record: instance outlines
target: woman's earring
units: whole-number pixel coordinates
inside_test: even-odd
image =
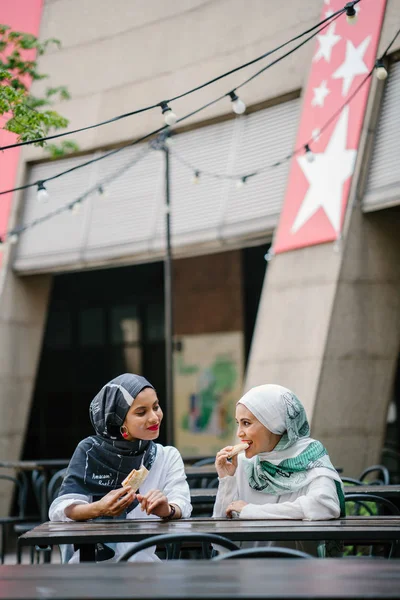
[[[129,435],[127,430],[126,425],[125,427],[124,425],[120,427],[120,432],[123,438],[126,439],[127,439]],[[125,430],[127,431],[123,431],[123,427]]]

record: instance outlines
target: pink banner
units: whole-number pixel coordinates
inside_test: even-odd
[[[312,153],[297,154],[292,159],[286,194],[274,243],[274,252],[276,253],[335,240],[341,233],[356,158],[370,85],[370,79],[337,118],[320,134],[320,129],[351,95],[374,66],[386,4],[386,0],[362,0],[355,7],[357,14],[356,22],[349,24],[345,15],[341,15],[317,36],[308,83],[304,90],[302,111],[296,143],[296,149],[307,143],[311,138],[310,148]],[[321,20],[342,8],[346,2],[342,0],[324,0]]]
[[[39,32],[43,0],[3,0],[0,4],[0,23],[9,26],[14,30],[32,34],[38,36]],[[12,188],[16,186],[16,180],[18,164],[21,152],[20,148],[16,148],[0,152],[0,191]],[[0,195],[0,238],[7,231],[12,202],[12,194]],[[16,142],[16,136],[10,132],[0,129],[0,146],[11,144]],[[34,57],[34,51],[26,51],[24,55],[28,60]],[[2,126],[6,119],[5,114],[0,118]],[[2,253],[0,249],[0,269],[2,262]]]

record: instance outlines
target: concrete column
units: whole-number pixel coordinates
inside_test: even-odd
[[[37,276],[22,278],[15,275],[11,269],[5,269],[8,261],[4,261],[2,277],[0,284],[0,444],[0,460],[19,460],[22,451],[26,427],[29,415],[46,316],[51,282],[51,276]],[[0,480],[0,514],[7,514],[11,498],[11,487]]]

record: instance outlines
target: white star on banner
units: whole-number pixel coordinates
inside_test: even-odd
[[[313,61],[316,62],[323,58],[328,62],[330,62],[333,47],[341,40],[341,36],[335,34],[335,30],[336,24],[332,23],[329,27],[326,34],[322,35],[317,35],[317,38],[320,45],[318,50],[314,56]]]
[[[343,185],[353,173],[357,151],[353,149],[346,149],[349,113],[349,107],[345,106],[340,116],[325,151],[314,155],[315,159],[311,164],[304,155],[297,159],[300,167],[310,185],[307,191],[291,229],[291,233],[295,233],[322,207],[336,232],[340,231]]]
[[[329,10],[325,12],[325,18],[327,18],[331,17],[334,13],[334,11],[330,10]]]
[[[367,74],[369,70],[363,59],[365,53],[371,40],[371,36],[369,36],[356,48],[350,40],[347,40],[346,47],[346,55],[345,60],[339,68],[333,73],[332,77],[336,79],[343,78],[342,96],[346,96],[349,92],[354,79],[357,75]]]
[[[330,4],[330,0],[324,0],[324,3],[328,5]]]
[[[318,106],[323,107],[324,105],[325,99],[330,93],[330,91],[327,86],[327,81],[323,80],[318,88],[313,88],[314,96],[311,102],[312,106]]]

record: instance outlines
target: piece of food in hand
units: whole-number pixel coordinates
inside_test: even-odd
[[[149,473],[150,472],[143,465],[139,470],[133,469],[129,474],[122,482],[122,486],[130,486],[134,492],[138,492],[137,491],[144,481]]]
[[[230,459],[235,456],[241,452],[245,450],[249,447],[249,444],[247,443],[240,443],[236,445],[235,445],[229,453],[228,458],[229,459]]]

